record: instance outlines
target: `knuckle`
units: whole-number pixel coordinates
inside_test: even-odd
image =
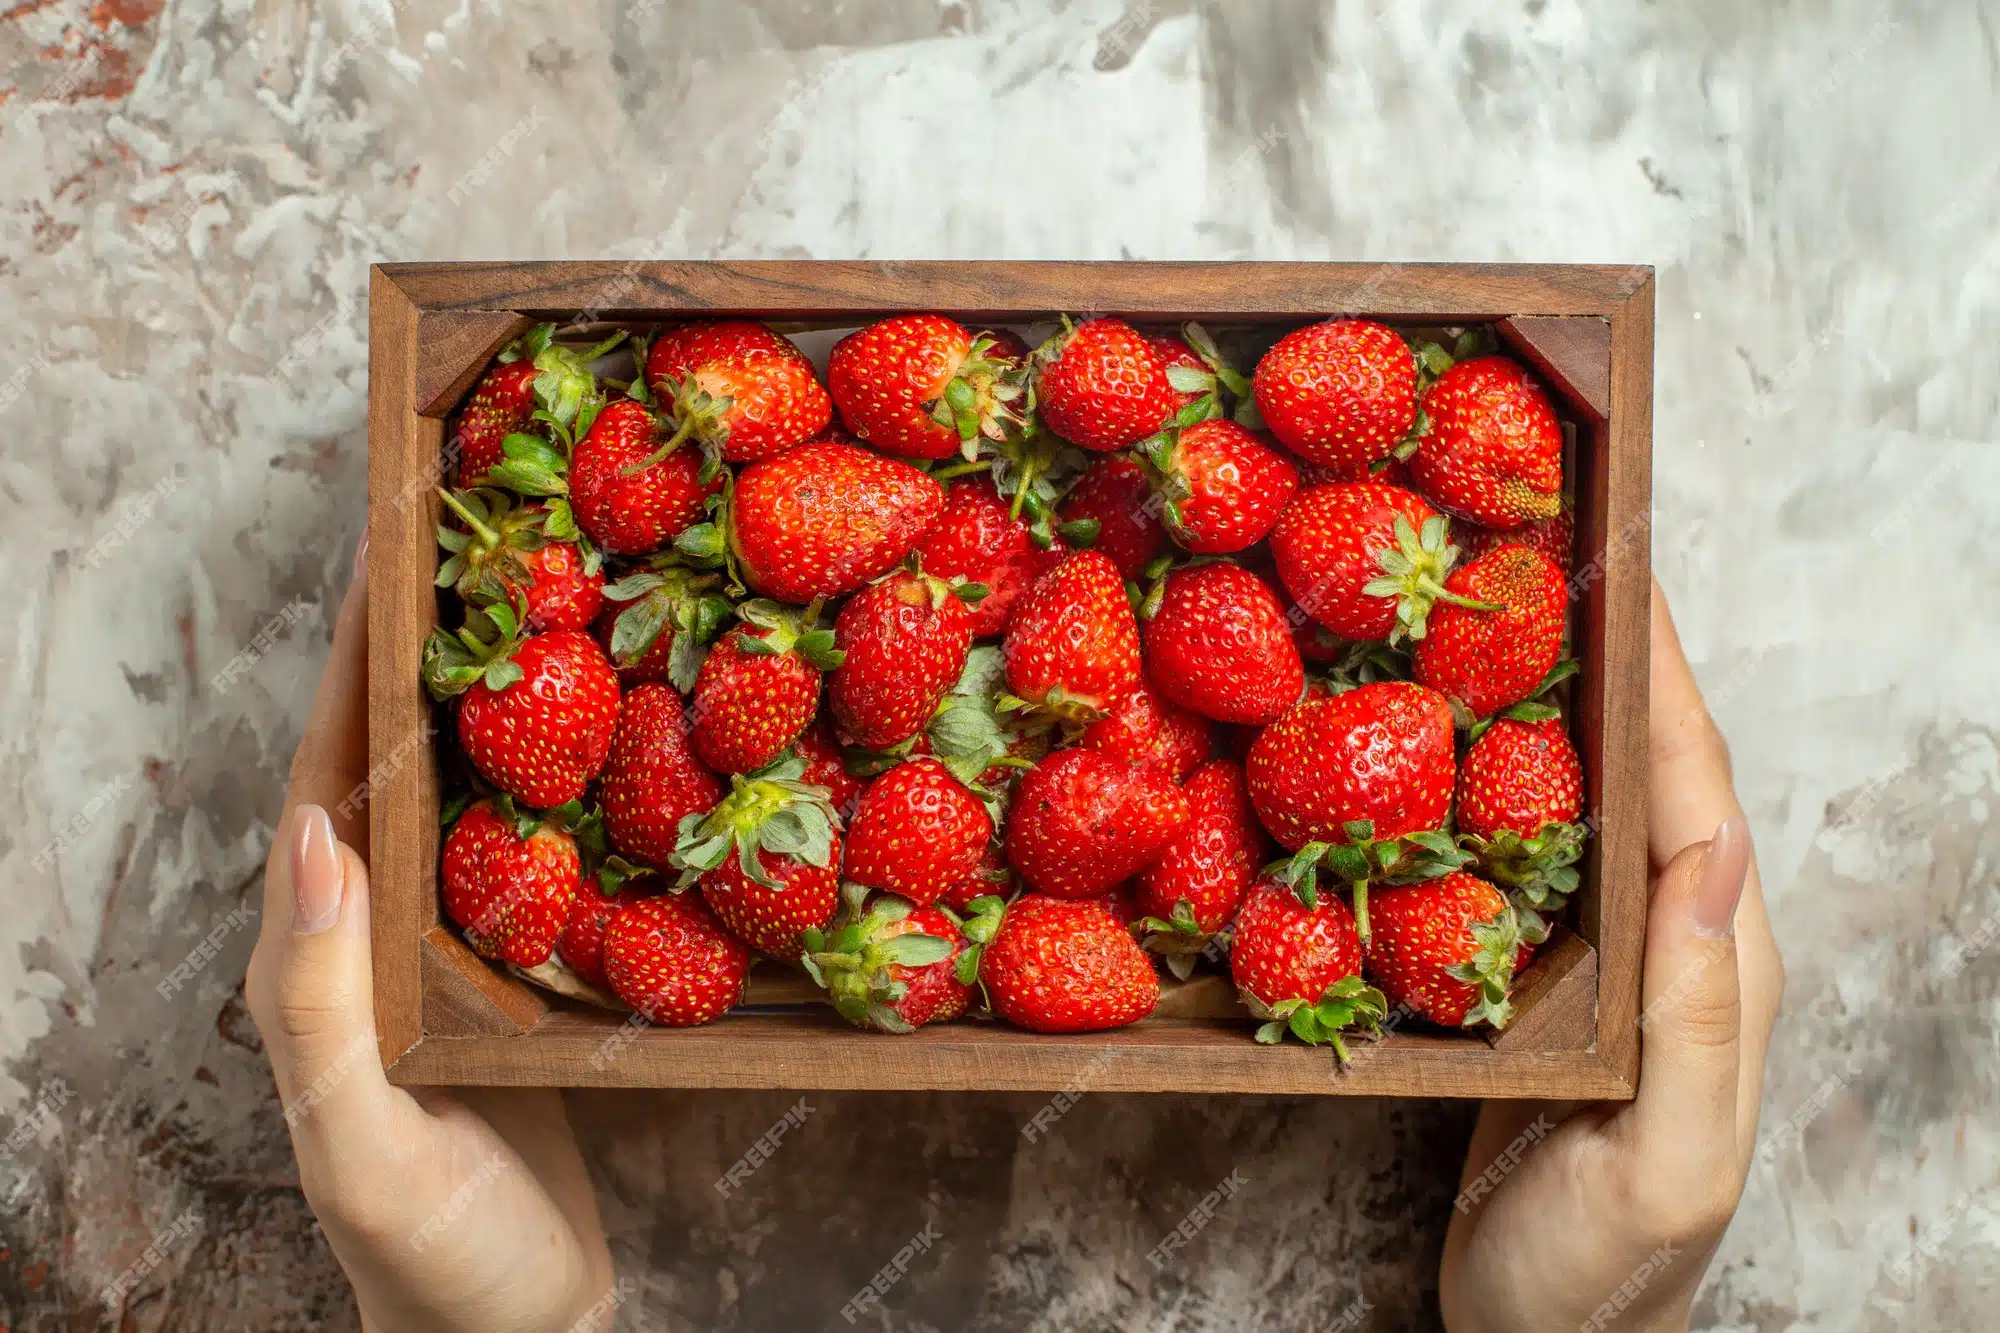
[[[1741,1027],[1741,1007],[1735,992],[1721,993],[1712,987],[1699,987],[1678,998],[1666,1016],[1667,1025],[1675,1038],[1687,1045],[1702,1048],[1719,1048],[1731,1045],[1739,1040]]]

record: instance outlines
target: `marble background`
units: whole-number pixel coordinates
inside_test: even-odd
[[[254,931],[240,928],[363,514],[366,265],[383,259],[555,256],[1416,258],[1635,261],[1659,266],[1656,563],[1733,751],[1791,973],[1766,1118],[1804,1131],[1759,1170],[1696,1310],[1699,1329],[1860,1332],[1988,1327],[2000,1266],[2000,1077],[1995,1074],[2000,771],[1993,661],[2000,648],[2000,242],[2000,5],[1991,0],[1646,3],[1137,0],[713,0],[508,4],[492,0],[15,0],[0,25],[0,504],[0,561],[22,575],[6,612],[0,771],[0,1320],[8,1330],[114,1328],[92,1296],[179,1218],[186,1226],[114,1326],[134,1330],[353,1328],[344,1288],[301,1200],[262,1057],[237,992]],[[708,1185],[793,1099],[739,1094],[576,1098],[638,1328],[824,1328],[894,1243],[934,1220],[943,1239],[889,1298],[883,1328],[1272,1330],[1322,1325],[1359,1296],[1372,1329],[1437,1327],[1430,1283],[1469,1113],[1459,1105],[1088,1097],[1039,1145],[1015,1132],[1040,1098],[821,1096],[776,1169],[726,1203]],[[1231,1168],[1257,1184],[1163,1275],[1143,1253]],[[154,982],[218,928],[221,957],[165,1004]],[[286,623],[269,652],[224,692],[210,678],[274,616]]]

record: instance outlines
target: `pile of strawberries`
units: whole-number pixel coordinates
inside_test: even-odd
[[[1443,1025],[1506,1024],[1513,979],[1578,881],[1582,771],[1559,711],[1571,543],[1558,416],[1533,376],[1467,330],[1451,351],[1364,319],[1332,319],[1288,332],[1241,375],[1200,326],[1149,334],[1113,317],[1069,321],[1039,346],[923,313],[889,318],[840,339],[823,377],[791,340],[759,322],[716,319],[574,347],[545,324],[502,353],[458,419],[438,586],[454,590],[464,623],[426,642],[425,680],[455,722],[442,885],[444,908],[479,954],[616,998],[657,1024],[703,1024],[736,1004],[758,956],[801,965],[851,1023],[898,1034],[978,1009],[1039,1033],[1102,1030],[1146,1018],[1161,997],[1161,974],[1226,967],[1264,1042],[1378,1034],[1393,1009]]]

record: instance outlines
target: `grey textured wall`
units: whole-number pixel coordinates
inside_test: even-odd
[[[0,1320],[9,1330],[120,1328],[93,1297],[179,1219],[183,1228],[119,1317],[130,1330],[352,1328],[344,1288],[300,1198],[261,1053],[237,992],[254,929],[239,929],[363,513],[366,265],[378,259],[551,256],[1424,258],[1642,261],[1660,266],[1656,563],[1735,755],[1792,981],[1766,1112],[1775,1137],[1696,1312],[1702,1329],[1867,1331],[1987,1328],[2000,1267],[2000,1123],[1995,1072],[2000,534],[2000,241],[2000,8],[1993,2],[1387,3],[688,0],[647,6],[443,0],[26,0],[0,12],[0,560],[11,574],[0,676],[0,1128]],[[741,1197],[720,1201],[709,1184],[793,1099],[771,1094],[576,1097],[637,1327],[822,1328],[901,1240],[934,1220],[942,1240],[887,1300],[896,1329],[1303,1329],[1364,1298],[1370,1328],[1435,1327],[1429,1283],[1469,1113],[1457,1106],[1088,1097],[1040,1144],[1017,1133],[1039,1097],[829,1096]],[[1173,1270],[1155,1274],[1144,1252],[1231,1169],[1250,1182]],[[169,1002],[154,983],[218,927],[221,955]],[[230,690],[208,682],[273,617],[293,622]]]

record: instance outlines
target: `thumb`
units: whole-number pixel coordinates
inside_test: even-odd
[[[368,870],[359,855],[336,839],[327,812],[315,804],[297,805],[270,858],[262,929],[246,983],[246,997],[269,1054],[303,1176],[326,1164],[335,1144],[377,1141],[390,1117],[391,1093],[381,1065],[374,1024],[369,923]]]
[[[1652,901],[1645,961],[1641,1080],[1631,1122],[1645,1153],[1662,1169],[1711,1170],[1713,1157],[1725,1153],[1733,1170],[1741,1037],[1741,998],[1733,922],[1752,856],[1749,830],[1742,814],[1726,817],[1710,841],[1682,848],[1660,875]],[[1726,1127],[1730,1133],[1711,1133],[1709,1127]]]

